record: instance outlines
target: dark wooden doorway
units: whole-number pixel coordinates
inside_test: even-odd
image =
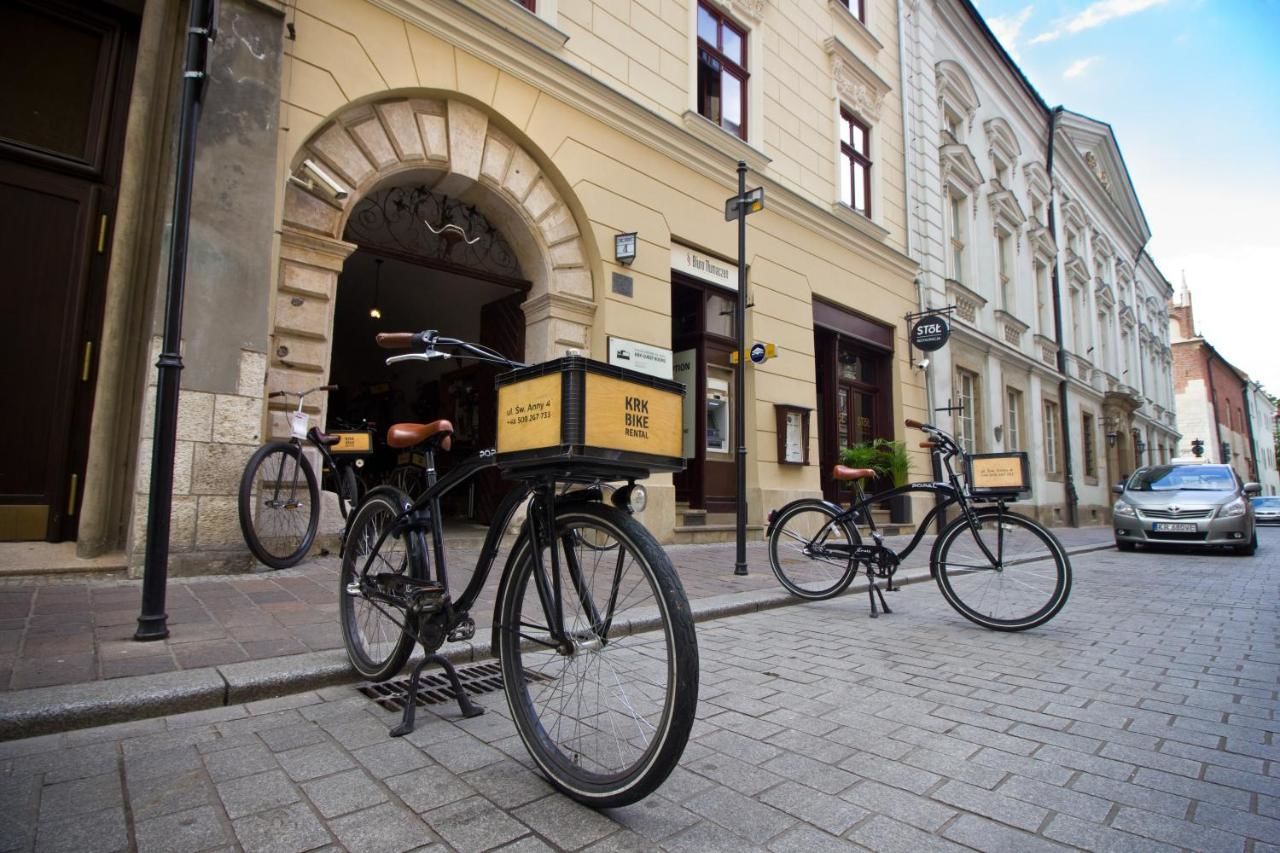
[[[0,397],[10,405],[6,442],[0,456],[0,540],[75,539],[84,479],[109,248],[136,40],[136,19],[105,3],[7,0],[0,4],[0,180],[0,254],[5,264],[0,303]]]
[[[850,486],[831,477],[832,467],[841,461],[842,448],[880,438],[893,439],[893,431],[890,416],[892,406],[890,354],[862,340],[853,339],[834,330],[815,327],[816,370],[822,495],[828,500],[843,501],[848,499]],[[889,487],[892,483],[887,479],[863,486],[875,490]]]

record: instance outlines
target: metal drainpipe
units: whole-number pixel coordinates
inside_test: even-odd
[[[1059,265],[1055,258],[1052,275],[1052,287],[1054,311],[1055,339],[1057,346],[1057,367],[1060,374],[1059,393],[1064,479],[1069,524],[1073,527],[1079,527],[1078,508],[1078,497],[1075,490],[1071,452],[1068,388],[1068,373],[1063,335],[1063,327]],[[1064,108],[1058,105],[1051,112],[1048,133],[1046,169],[1051,181],[1051,191],[1047,209],[1047,223],[1051,234],[1057,239],[1053,168],[1055,135],[1057,123]]]
[[[899,40],[901,104],[906,155],[904,159],[904,213],[907,224],[905,240],[906,255],[914,260],[913,249],[914,218],[911,211],[911,196],[913,173],[913,157],[918,138],[910,126],[907,81],[909,76],[905,49],[905,20],[906,12],[904,0],[898,0],[898,34]],[[926,404],[926,421],[930,421],[933,413],[932,396],[932,383],[927,368],[924,372]],[[926,310],[926,286],[922,270],[915,280],[919,310]],[[918,50],[912,54],[918,61]]]

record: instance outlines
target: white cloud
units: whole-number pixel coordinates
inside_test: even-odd
[[[1070,64],[1063,74],[1064,79],[1073,79],[1082,75],[1092,66],[1100,61],[1101,57],[1095,56],[1078,59]]]
[[[1156,6],[1164,5],[1169,0],[1097,0],[1073,17],[1061,19],[1055,23],[1054,28],[1031,39],[1032,45],[1055,40],[1065,35],[1071,35],[1100,26],[1112,20],[1136,14]]]
[[[1020,32],[1031,16],[1034,7],[1029,5],[1013,15],[988,19],[987,24],[1000,42],[1014,59],[1020,61],[1018,56],[1017,43]]]

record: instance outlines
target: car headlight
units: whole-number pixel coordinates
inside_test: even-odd
[[[1246,510],[1246,501],[1242,498],[1236,498],[1222,507],[1219,512],[1219,517],[1225,517],[1227,518],[1240,516],[1244,514]]]
[[[1117,516],[1136,517],[1136,512],[1134,507],[1123,501],[1119,501],[1114,504],[1113,510],[1113,514]]]

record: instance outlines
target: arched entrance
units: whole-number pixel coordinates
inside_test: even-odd
[[[267,390],[302,390],[341,376],[344,367],[334,365],[336,333],[369,336],[366,296],[346,296],[338,281],[347,267],[351,294],[363,294],[380,269],[389,294],[411,293],[411,281],[431,279],[433,290],[415,302],[408,294],[397,318],[385,311],[381,331],[413,331],[412,322],[461,338],[470,332],[447,328],[448,315],[440,313],[441,322],[429,322],[423,306],[453,304],[466,313],[478,337],[504,327],[504,350],[523,332],[522,351],[508,353],[536,363],[570,348],[588,350],[595,307],[589,261],[595,254],[556,179],[528,149],[484,110],[460,99],[388,95],[379,101],[347,107],[321,128],[296,153],[285,197],[277,288],[272,321]],[[437,228],[452,221],[473,237],[485,231],[491,249],[499,240],[512,261],[506,271],[487,270],[463,247],[434,244],[419,214]],[[271,408],[269,430],[272,435],[288,434],[283,410]],[[360,215],[383,210],[377,236]],[[492,405],[481,399],[476,407],[481,423],[491,419]],[[404,221],[392,226],[384,214],[392,210]],[[321,422],[327,420],[327,403],[316,402]],[[439,409],[419,416],[440,417],[457,414]]]

